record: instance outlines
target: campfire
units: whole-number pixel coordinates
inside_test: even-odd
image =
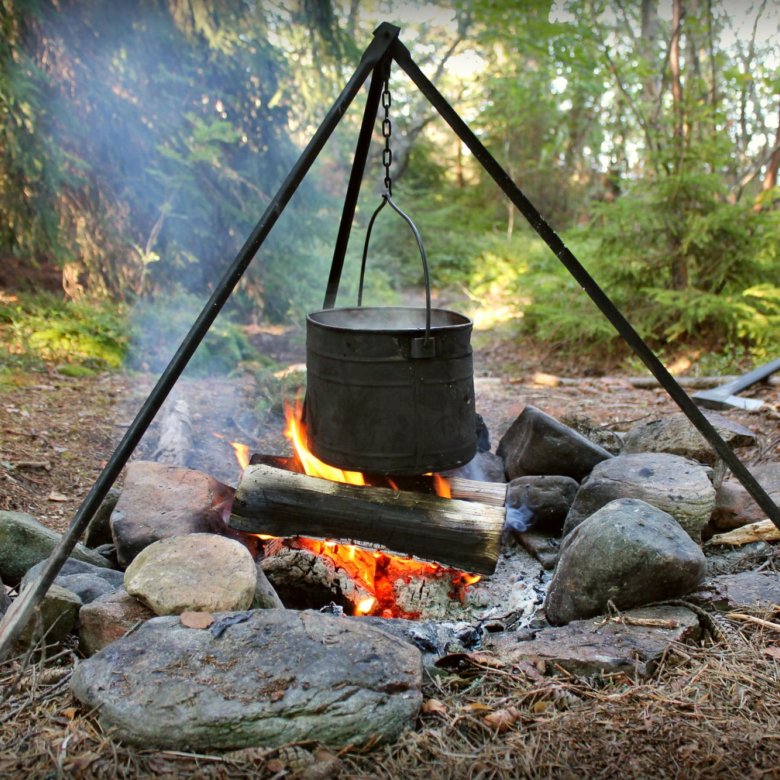
[[[504,515],[501,507],[459,500],[475,490],[468,480],[451,480],[455,485],[437,473],[395,478],[341,469],[324,463],[309,451],[301,401],[285,408],[287,424],[285,433],[295,452],[291,458],[257,455],[250,458],[247,446],[231,441],[243,473],[234,501],[230,526],[256,535],[264,544],[263,568],[284,600],[303,607],[322,607],[330,601],[356,615],[415,618],[420,614],[398,591],[410,588],[445,590],[449,597],[463,602],[468,588],[481,578],[465,569],[493,572]],[[445,545],[437,552],[437,529]],[[477,518],[486,511],[489,524]],[[462,559],[475,566],[457,566]]]

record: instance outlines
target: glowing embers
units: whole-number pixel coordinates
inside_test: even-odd
[[[478,581],[479,577],[435,564],[392,555],[384,552],[331,541],[324,541],[301,537],[273,538],[265,542],[265,557],[260,565],[286,605],[291,608],[320,608],[332,602],[344,609],[347,614],[416,619],[424,611],[429,617],[432,609],[442,618],[451,611],[448,603],[465,601],[467,588]]]
[[[265,543],[265,557],[262,563],[263,569],[287,606],[299,608],[317,608],[333,601],[351,614],[414,618],[419,615],[418,600],[427,596],[440,600],[464,600],[466,589],[481,578],[446,566],[334,540],[324,540],[285,534],[286,524],[281,524],[272,532],[284,538],[257,533]],[[372,505],[368,499],[372,486],[399,491],[397,481],[331,467],[308,452],[301,403],[286,407],[287,427],[286,433],[296,451],[293,464],[305,475],[367,489],[366,511],[370,513]],[[450,497],[449,484],[439,475],[426,475],[417,479],[432,501],[440,501],[430,493]],[[421,514],[417,522],[426,523],[425,515]],[[418,495],[404,491],[403,496]],[[240,501],[241,487],[236,497]]]

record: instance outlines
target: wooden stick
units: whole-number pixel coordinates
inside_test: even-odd
[[[487,574],[493,573],[498,559],[505,514],[503,507],[444,498],[433,495],[372,487],[345,485],[260,464],[246,468],[235,495],[229,525],[237,530],[281,536],[299,535],[325,539],[347,539],[380,546],[396,553],[415,556],[464,570]]]
[[[780,632],[780,624],[769,621],[747,614],[736,612],[729,612],[726,616],[731,619],[741,620],[754,623],[763,627],[769,628],[769,629]]]

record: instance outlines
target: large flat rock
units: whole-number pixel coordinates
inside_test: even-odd
[[[572,674],[587,676],[621,673],[643,678],[653,673],[658,663],[672,643],[695,640],[700,634],[698,618],[692,611],[681,607],[657,606],[630,610],[612,618],[601,616],[595,619],[575,621],[563,627],[545,628],[538,632],[534,639],[513,643],[510,635],[504,636],[498,635],[488,640],[488,649],[496,649],[503,659],[509,658],[512,662],[527,661],[534,663],[542,662],[552,671],[559,669]]]
[[[773,572],[744,571],[739,573],[722,575],[710,578],[690,597],[692,601],[712,606],[722,611],[738,609],[744,607],[759,607],[769,608],[780,603],[780,576]]]
[[[278,746],[290,742],[313,740],[332,747],[365,743],[374,738],[391,741],[412,723],[421,705],[422,664],[419,649],[365,623],[322,614],[274,609],[214,615],[216,622],[211,629],[186,629],[176,616],[151,619],[135,631],[78,665],[72,680],[73,693],[87,708],[97,708],[103,727],[115,729],[120,740],[146,747],[199,750]]]

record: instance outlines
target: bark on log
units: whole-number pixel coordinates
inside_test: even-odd
[[[347,485],[257,464],[246,468],[235,495],[229,525],[237,530],[281,536],[299,535],[324,539],[352,540],[382,547],[398,554],[413,556],[469,571],[486,574],[493,573],[498,559],[505,514],[503,507],[444,498],[432,495],[379,488]]]
[[[151,459],[168,465],[186,467],[189,454],[193,445],[192,429],[189,406],[184,399],[178,399],[168,406],[161,420],[160,433],[157,447]]]
[[[471,501],[501,507],[505,505],[507,483],[487,482],[449,476],[445,478],[451,489],[451,498],[461,500]],[[265,465],[289,471],[301,473],[301,466],[295,457],[281,456],[259,453],[255,453],[250,458],[249,465]],[[392,478],[400,490],[424,493],[434,493],[434,479],[429,475],[397,476]],[[375,475],[365,475],[368,485],[375,487],[387,487],[387,477]]]

